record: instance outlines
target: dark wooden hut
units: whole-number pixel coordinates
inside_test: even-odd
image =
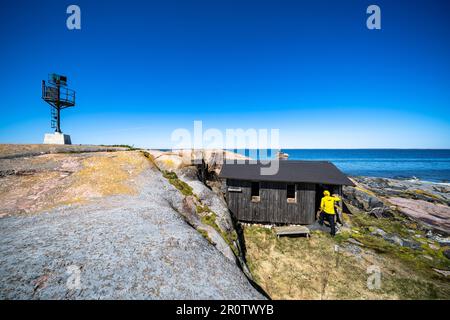
[[[353,185],[346,175],[330,162],[322,161],[300,161],[280,160],[277,174],[269,175],[263,175],[261,169],[270,165],[257,162],[252,162],[224,164],[219,177],[226,179],[226,199],[230,210],[236,219],[243,222],[285,224],[314,224],[316,213],[319,208],[322,195],[324,190],[328,190],[332,193],[342,195],[342,185]]]

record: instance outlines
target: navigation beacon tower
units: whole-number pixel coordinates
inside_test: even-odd
[[[71,144],[70,135],[63,134],[61,130],[61,110],[75,106],[75,91],[68,88],[67,85],[67,77],[62,75],[54,74],[55,73],[49,75],[47,84],[44,79],[42,82],[42,99],[50,105],[51,113],[51,127],[55,129],[54,134],[49,133],[45,134],[44,140],[44,144]]]

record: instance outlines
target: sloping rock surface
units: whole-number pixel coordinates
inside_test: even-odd
[[[12,214],[0,219],[0,299],[260,299],[264,298],[249,282],[237,265],[224,256],[198,232],[186,223],[173,204],[183,201],[184,197],[148,162],[148,166],[134,179],[140,193],[105,196],[99,197],[84,204],[65,205],[38,213]]]

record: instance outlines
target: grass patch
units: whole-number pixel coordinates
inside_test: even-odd
[[[375,228],[379,228],[388,233],[396,234],[402,237],[410,238],[411,234],[408,230],[412,229],[417,231],[417,234],[421,233],[417,228],[417,224],[399,215],[395,215],[394,217],[384,218],[379,218],[373,217],[365,213],[358,213],[353,215],[351,221],[353,226],[366,231],[371,231]]]
[[[83,168],[71,176],[74,182],[71,187],[77,190],[74,194],[80,193],[83,194],[97,194],[103,196],[122,194],[134,194],[137,192],[133,184],[128,181],[142,172],[148,164],[140,154],[121,151],[122,152],[116,152],[112,155],[93,156],[82,160]]]
[[[208,234],[207,231],[204,230],[200,228],[198,228],[197,231],[206,239],[207,239],[210,244],[215,245],[215,244],[211,239]]]
[[[351,239],[352,234],[351,232],[345,231],[346,232],[341,232],[335,236],[335,241],[339,244],[341,244],[348,240],[350,237]]]
[[[277,238],[273,230],[257,226],[244,226],[244,233],[248,266],[257,283],[274,299],[448,299],[450,295],[450,281],[434,272],[426,260],[422,259],[420,251],[393,245],[380,238],[366,233],[360,229],[360,233],[344,232],[332,239],[328,234],[318,231],[313,231],[310,239],[285,237]],[[371,290],[367,287],[367,268],[372,265],[380,266],[381,274],[381,289]],[[344,250],[347,241],[351,236],[364,245],[361,250],[360,257]],[[341,248],[338,253],[334,251],[335,244],[340,244]],[[434,256],[443,254],[438,251]],[[381,253],[373,255],[373,251]]]
[[[218,225],[216,221],[217,217],[217,215],[213,212],[209,210],[209,214],[205,215],[204,214],[201,218],[202,223],[210,226],[216,230],[232,250],[237,257],[239,253],[233,242],[236,241],[238,237],[236,231],[228,232],[223,231]]]
[[[163,171],[163,176],[176,188],[185,196],[192,196],[193,194],[193,189],[186,183],[178,178],[177,174],[175,172]]]
[[[196,208],[197,213],[201,214],[206,213],[207,213],[211,212],[210,208],[206,205],[197,205]]]
[[[101,145],[99,146],[106,147],[113,147],[122,148],[126,148],[130,150],[142,150],[139,148],[135,148],[134,145],[130,145],[132,146],[125,144],[114,144],[112,145]]]
[[[359,215],[355,215],[352,219],[353,224],[351,237],[362,243],[366,247],[373,251],[397,262],[424,281],[433,281],[435,276],[432,268],[450,270],[450,261],[444,256],[443,252],[446,248],[440,248],[436,242],[426,239],[423,231],[417,229],[417,224],[407,219],[400,216],[394,216],[394,218],[386,218],[378,219],[363,214]],[[389,242],[379,236],[370,234],[375,228],[379,228],[392,235],[398,235],[403,239],[409,241],[413,241],[420,244],[420,248],[414,249]],[[431,248],[430,244],[438,248]],[[414,233],[407,231],[412,229]],[[414,237],[419,234],[420,238]]]

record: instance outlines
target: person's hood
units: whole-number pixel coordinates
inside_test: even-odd
[[[326,190],[323,192],[324,196],[330,196],[330,192],[327,190]]]

